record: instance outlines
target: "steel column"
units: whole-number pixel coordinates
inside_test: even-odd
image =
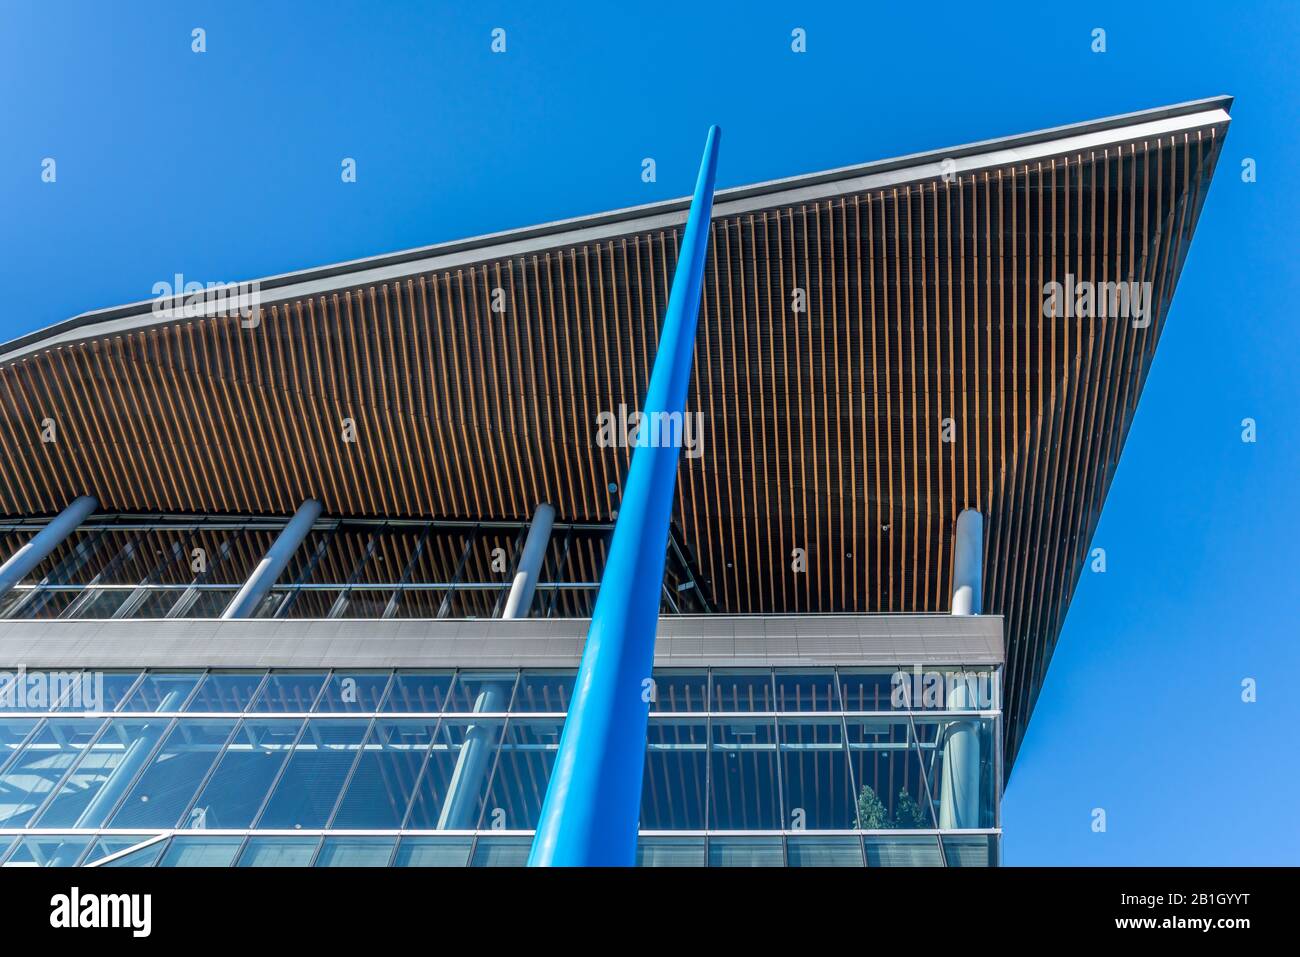
[[[542,503],[535,511],[507,600],[501,617],[505,619],[527,618],[548,546],[556,510],[550,504]]]
[[[306,499],[300,506],[222,615],[222,619],[239,619],[251,617],[283,571],[289,560],[309,532],[322,510],[321,503],[314,499]]]
[[[533,866],[633,865],[635,860],[654,649],[671,516],[709,236],[720,132],[715,125],[709,131],[681,246],[630,467],[572,699],[528,863]]]
[[[980,757],[979,726],[977,720],[956,720],[945,726],[938,826],[943,829],[979,827]],[[983,522],[981,513],[971,508],[960,512],[955,529],[953,586],[951,606],[953,615],[979,615],[982,611]],[[964,673],[954,682],[948,682],[949,695],[946,704],[949,711],[974,710],[978,708],[977,696]]]
[[[0,568],[0,598],[6,594],[34,569],[78,527],[99,505],[93,496],[79,496],[36,534],[33,538],[14,553]]]

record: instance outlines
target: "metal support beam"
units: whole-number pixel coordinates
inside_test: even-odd
[[[77,528],[99,505],[93,496],[80,496],[71,503],[28,542],[15,552],[0,568],[0,598],[6,594],[35,568]]]
[[[505,620],[528,617],[541,568],[549,543],[555,512],[553,505],[542,503],[535,511],[502,616]]]
[[[940,829],[979,827],[980,771],[979,722],[966,719],[953,721],[945,727],[939,814]],[[979,615],[982,611],[983,522],[981,513],[971,508],[960,512],[955,531],[952,603],[952,615]],[[964,674],[949,683],[948,711],[977,710],[977,695]]]
[[[437,825],[438,829],[472,829],[476,823],[477,799],[481,793],[500,737],[501,727],[499,722],[475,723],[466,729],[466,739],[459,752]],[[543,503],[535,511],[502,616],[506,619],[527,618],[542,565],[548,546],[555,513],[553,506]],[[504,712],[508,704],[508,688],[502,684],[488,683],[475,700],[474,712]]]
[[[953,615],[978,615],[982,613],[982,582],[983,526],[982,513],[973,509],[966,509],[961,512],[956,522],[951,610]]]
[[[528,863],[532,866],[633,865],[635,860],[654,650],[676,480],[704,274],[721,129],[709,129],[645,399],[634,451],[573,694]]]
[[[300,506],[222,615],[222,619],[239,619],[252,617],[262,600],[282,573],[289,560],[302,542],[321,513],[321,503],[314,499],[307,499]]]

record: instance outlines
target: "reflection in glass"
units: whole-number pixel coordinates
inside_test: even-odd
[[[668,719],[654,718],[648,725],[645,769],[643,779],[640,826],[642,830],[702,830],[705,826],[705,786],[708,763],[708,737],[705,719]]]
[[[253,719],[242,721],[235,731],[233,738],[182,827],[202,829],[235,829],[248,827],[262,804],[268,790],[285,762],[302,723],[299,719]]]
[[[236,713],[244,711],[262,682],[265,672],[259,671],[213,671],[206,676],[184,710],[188,712],[217,713]]]
[[[309,712],[325,681],[325,674],[321,672],[277,672],[273,671],[249,710],[255,712]]]
[[[305,867],[310,864],[319,841],[318,837],[287,837],[250,837],[237,863],[237,867]]]
[[[21,838],[14,846],[3,866],[71,867],[76,865],[94,840],[94,836],[82,835],[41,835]]]
[[[161,711],[180,711],[192,691],[204,676],[201,671],[171,673],[163,672],[148,672],[123,706],[122,711],[144,712]]]
[[[867,830],[932,828],[936,826],[931,808],[930,796],[925,787],[925,773],[933,758],[932,749],[921,756],[908,717],[891,717],[876,718],[848,717],[846,723],[850,765],[856,790],[854,815],[859,828]]]
[[[867,863],[868,867],[939,867],[943,864],[936,836],[911,835],[898,837],[864,836]]]
[[[172,839],[159,863],[160,867],[227,867],[231,865],[244,840],[243,836],[203,836],[177,835]]]
[[[153,759],[133,787],[107,826],[117,828],[169,828],[189,824],[179,819],[189,807],[191,800],[237,723],[237,718],[188,720],[178,721]]]
[[[399,671],[394,679],[392,687],[381,709],[390,712],[436,714],[442,711],[453,681],[453,672],[421,672]]]
[[[707,692],[708,672],[702,669],[694,671],[667,671],[654,673],[655,692],[651,707],[652,712],[699,712],[707,710],[708,697]]]
[[[446,708],[447,712],[463,713],[504,712],[509,710],[517,672],[462,672],[457,674]]]
[[[37,827],[99,827],[146,763],[171,719],[113,718],[93,745],[84,750],[82,756],[39,817]]]
[[[786,811],[786,826],[798,829],[821,829],[838,830],[853,827],[855,816],[846,750],[844,746],[841,719],[835,718],[780,719],[779,727],[783,792]]]
[[[712,726],[712,748],[710,764],[710,780],[709,827],[718,830],[773,830],[782,828],[775,732],[772,719],[714,719]]]
[[[354,764],[369,724],[368,719],[341,720],[327,719],[309,719],[285,769],[256,825],[260,829],[321,828],[327,823],[348,775]]]
[[[474,829],[482,816],[489,776],[504,726],[504,719],[444,719],[440,724],[413,800],[406,827],[415,830],[451,830]],[[457,775],[457,766],[463,759],[464,765]],[[451,786],[454,776],[457,786],[454,790]]]
[[[379,719],[371,730],[331,826],[340,829],[395,829],[401,826],[435,732],[436,720],[400,719]]]
[[[574,671],[551,671],[529,670],[523,672],[511,708],[514,713],[528,712],[567,713],[576,675]]]
[[[710,699],[713,710],[723,712],[765,712],[774,710],[774,697],[771,672],[767,670],[733,671],[715,670],[712,676],[712,690]]]
[[[641,867],[703,867],[706,863],[705,839],[701,837],[653,837],[643,836],[638,840],[636,866]]]
[[[437,837],[415,836],[401,838],[397,853],[393,861],[393,866],[402,867],[463,867],[468,865],[473,837]]]
[[[531,845],[531,837],[499,837],[486,835],[479,838],[474,850],[471,866],[478,867],[522,867],[526,865]]]
[[[862,867],[864,863],[862,848],[856,837],[809,836],[805,837],[791,836],[787,842],[787,864],[792,867]]]
[[[88,745],[105,721],[100,719],[55,718],[46,721],[0,775],[0,827],[13,828],[27,827],[31,817]]]
[[[557,750],[564,719],[515,719],[510,720],[506,727],[486,801],[486,815],[481,826],[485,828],[516,830],[530,830],[536,827]]]
[[[835,674],[833,668],[820,671],[810,669],[796,673],[777,671],[775,676],[776,696],[776,710],[792,712],[827,712],[840,710],[835,684]]]
[[[354,837],[326,837],[313,867],[387,867],[395,842],[395,837],[378,837],[356,836]]]
[[[316,707],[317,712],[376,712],[390,679],[390,672],[358,671],[335,671],[331,675]]]
[[[778,835],[770,837],[710,837],[708,843],[708,867],[782,867],[784,863],[782,840]]]

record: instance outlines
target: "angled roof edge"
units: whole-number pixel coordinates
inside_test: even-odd
[[[1228,123],[1233,97],[1224,95],[967,144],[719,190],[714,202],[714,218],[927,179],[943,174],[943,161],[954,161],[957,174],[1001,166],[1077,149],[1095,148],[1115,142]],[[257,279],[264,305],[466,264],[677,225],[684,221],[691,197],[673,199],[451,241]],[[177,318],[167,310],[157,315],[151,299],[81,314],[0,345],[0,365],[47,348],[131,331]]]

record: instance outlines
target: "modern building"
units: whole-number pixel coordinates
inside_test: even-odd
[[[479,865],[523,863],[537,826],[621,495],[688,208],[682,199],[263,279],[250,287],[195,289],[81,316],[0,346],[0,793],[0,860],[6,865]],[[644,765],[638,862],[649,865],[993,865],[999,861],[1001,791],[1022,742],[1153,356],[1229,122],[1227,97],[717,192],[664,581],[644,581],[661,606]]]

